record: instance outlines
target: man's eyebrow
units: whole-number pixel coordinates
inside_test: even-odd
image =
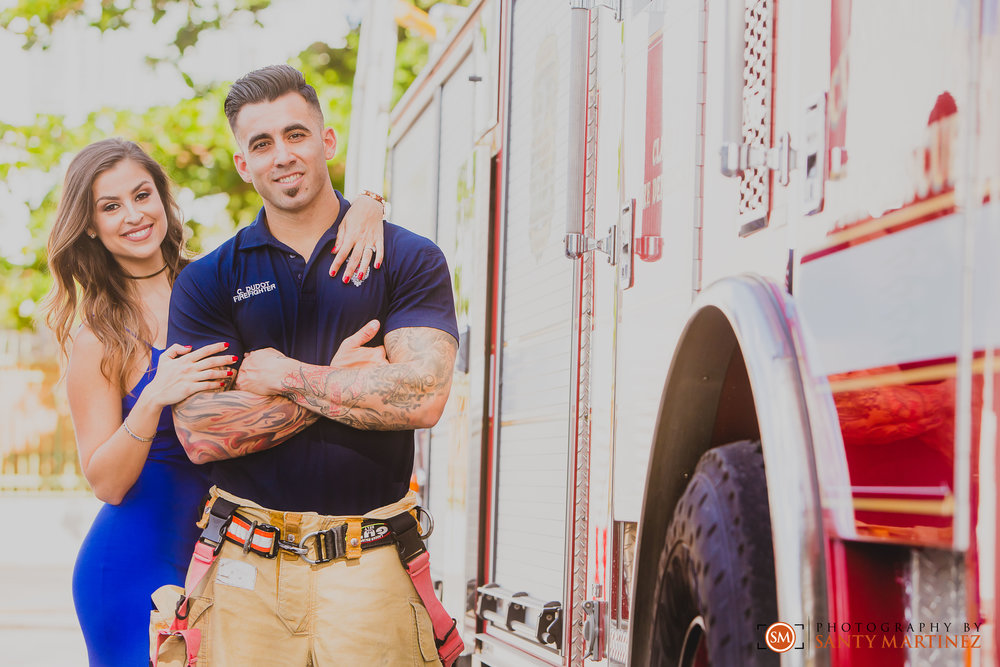
[[[293,131],[302,131],[309,132],[309,128],[305,125],[301,123],[293,123],[283,128],[282,134],[287,134]],[[270,139],[271,137],[270,133],[259,133],[251,137],[248,142],[248,146],[252,146],[256,142],[263,139]]]
[[[259,133],[254,135],[248,140],[247,145],[251,146],[258,141],[264,139],[270,139],[271,135],[268,133]]]

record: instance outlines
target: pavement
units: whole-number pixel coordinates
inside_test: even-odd
[[[74,611],[71,590],[72,569],[79,546],[102,503],[89,494],[0,494],[0,516],[3,520],[0,557],[0,667],[87,667],[86,650]]]

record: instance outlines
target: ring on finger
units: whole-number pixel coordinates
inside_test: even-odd
[[[371,244],[368,248],[372,253],[377,253],[377,247],[375,244]]]

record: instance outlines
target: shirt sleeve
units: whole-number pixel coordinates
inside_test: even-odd
[[[389,310],[384,326],[384,333],[397,329],[411,327],[429,327],[444,331],[458,340],[458,332],[450,271],[443,253],[435,244],[422,238],[413,252],[395,256],[392,261],[398,267],[393,280],[389,303]]]
[[[168,346],[177,343],[190,346],[194,349],[213,343],[228,342],[230,347],[225,352],[242,358],[244,346],[234,321],[231,302],[226,287],[219,278],[221,271],[213,270],[213,266],[207,263],[205,258],[186,267],[178,277],[173,286],[170,300],[168,332]]]

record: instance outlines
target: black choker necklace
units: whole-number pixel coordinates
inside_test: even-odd
[[[126,277],[135,280],[139,280],[151,278],[156,276],[163,272],[167,268],[167,264],[164,264],[160,269],[153,273],[147,275],[139,276],[133,276],[126,273]]]

